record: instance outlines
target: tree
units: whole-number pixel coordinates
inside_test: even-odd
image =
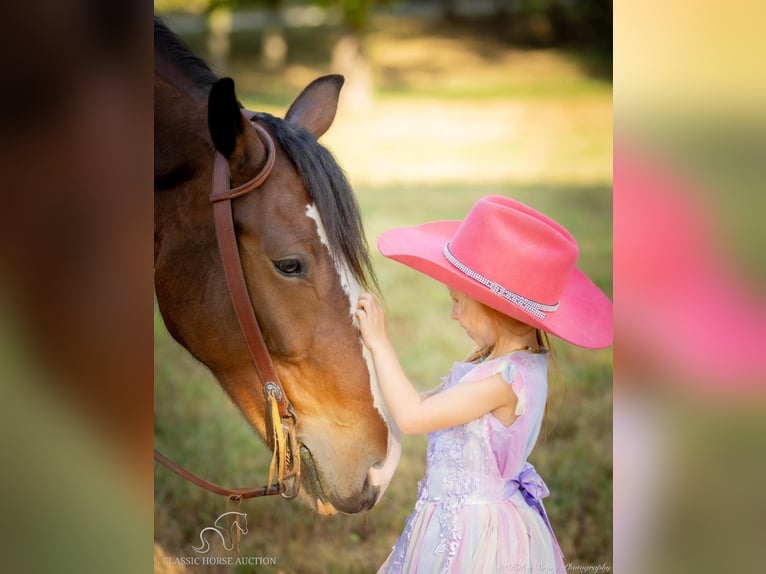
[[[267,12],[267,23],[263,32],[261,52],[264,65],[271,68],[279,68],[285,64],[287,53],[287,47],[280,13],[285,0],[155,0],[155,9],[162,11],[179,11],[207,14],[207,28],[208,32],[207,45],[210,63],[219,73],[227,74],[231,45],[231,34],[233,26],[233,11],[240,9],[262,8]]]
[[[264,31],[261,51],[264,65],[271,68],[280,68],[286,60],[287,46],[284,33],[281,12],[286,4],[287,0],[155,0],[155,8],[159,10],[181,10],[208,14],[208,48],[210,63],[219,72],[225,74],[228,67],[231,34],[233,22],[233,10],[258,7],[269,13],[268,22]],[[342,31],[333,49],[330,64],[332,71],[345,76],[344,100],[348,106],[359,109],[368,108],[373,99],[374,86],[372,70],[364,49],[364,35],[368,29],[372,8],[377,5],[394,3],[398,0],[305,0],[305,4],[311,4],[327,9],[338,9],[342,16]],[[291,5],[301,1],[292,0]]]
[[[263,8],[267,15],[267,23],[263,31],[261,43],[261,57],[265,66],[271,68],[279,68],[285,65],[287,54],[287,44],[282,23],[281,10],[285,4],[284,0],[207,0],[209,4],[208,9],[208,48],[212,62],[223,73],[227,69],[230,50],[230,40],[233,22],[233,10]]]
[[[314,0],[315,4],[327,7],[335,7],[341,11],[342,17],[342,32],[333,49],[331,60],[331,67],[334,72],[344,75],[346,82],[344,89],[344,101],[347,106],[359,110],[363,110],[369,108],[373,100],[374,88],[373,73],[364,49],[364,36],[368,28],[373,5],[390,4],[397,0]]]
[[[363,37],[368,25],[370,6],[374,0],[336,0],[329,2],[323,2],[319,4],[333,4],[339,7],[342,13],[342,22],[343,30],[332,51],[331,62],[332,71],[343,75],[346,79],[344,90],[344,101],[347,106],[358,111],[367,109],[372,105],[374,89],[372,70],[364,50]]]

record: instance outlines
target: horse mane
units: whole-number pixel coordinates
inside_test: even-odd
[[[331,252],[345,262],[356,280],[364,289],[377,288],[377,282],[369,255],[358,205],[354,194],[344,173],[328,149],[317,142],[316,137],[306,130],[267,113],[257,113],[256,117],[268,126],[297,169],[323,221]],[[180,71],[199,87],[212,86],[219,78],[202,59],[195,55],[188,46],[165,25],[156,15],[154,21],[154,51],[176,65]]]
[[[219,78],[204,61],[193,53],[191,49],[156,16],[154,16],[154,50],[156,54],[161,54],[169,61],[175,64],[181,72],[189,78],[196,85],[201,87],[210,86],[216,82]]]
[[[365,237],[358,203],[347,178],[330,151],[319,143],[314,135],[308,131],[285,120],[260,111],[254,118],[266,124],[297,169],[322,219],[331,251],[336,256],[342,258],[355,278],[364,289],[377,288],[377,281],[368,252],[368,245]]]

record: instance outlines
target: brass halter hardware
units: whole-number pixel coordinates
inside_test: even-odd
[[[239,254],[233,220],[232,200],[260,187],[269,176],[275,164],[275,146],[271,135],[253,120],[255,113],[243,109],[243,114],[248,119],[266,148],[266,159],[264,165],[254,178],[235,188],[230,188],[230,178],[228,162],[220,152],[215,152],[213,172],[213,190],[209,198],[213,205],[216,234],[231,300],[254,366],[262,385],[265,401],[265,416],[267,440],[273,453],[269,471],[268,485],[262,487],[231,489],[219,486],[194,474],[166,458],[155,449],[154,458],[180,476],[205,489],[235,500],[279,494],[286,498],[291,499],[297,496],[300,486],[300,455],[297,439],[295,412],[278,378],[250,300]],[[290,479],[294,479],[288,492],[286,482]],[[277,481],[273,482],[275,472]]]

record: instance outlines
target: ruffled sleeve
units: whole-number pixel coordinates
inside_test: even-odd
[[[506,358],[497,362],[500,363],[495,373],[500,373],[506,383],[510,384],[517,397],[517,403],[514,415],[519,416],[525,414],[526,410],[526,395],[522,378],[515,363],[510,360],[510,358]]]
[[[523,415],[526,411],[526,394],[524,390],[523,379],[519,372],[518,367],[510,357],[503,357],[493,360],[487,361],[475,367],[464,379],[475,381],[489,378],[499,373],[505,382],[511,385],[517,397],[517,403],[515,411],[516,416]]]

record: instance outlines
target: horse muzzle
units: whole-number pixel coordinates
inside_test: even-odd
[[[380,487],[371,483],[367,477],[363,481],[358,487],[345,488],[346,494],[340,494],[338,486],[329,480],[307,446],[301,444],[300,448],[301,468],[301,492],[300,497],[321,515],[328,516],[341,512],[347,514],[356,514],[371,509],[380,498]]]

